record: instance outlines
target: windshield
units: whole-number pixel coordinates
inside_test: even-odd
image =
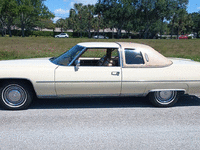
[[[56,64],[61,65],[67,66],[71,64],[74,59],[80,55],[80,52],[86,47],[84,47],[77,45],[73,47],[65,53],[58,57],[52,60],[52,62]]]

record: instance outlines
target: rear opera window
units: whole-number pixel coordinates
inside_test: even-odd
[[[141,52],[137,50],[133,49],[125,49],[125,56],[126,64],[144,64],[144,60]]]

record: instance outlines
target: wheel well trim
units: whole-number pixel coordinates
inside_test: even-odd
[[[162,91],[175,91],[182,92],[186,93],[186,90],[184,89],[152,89],[154,90],[150,90],[148,93]]]
[[[13,81],[22,80],[27,82],[31,84],[32,88],[32,90],[33,90],[35,95],[37,95],[36,92],[33,82],[29,79],[27,78],[0,78],[0,81],[7,81],[5,80]],[[1,83],[0,86],[2,85]]]

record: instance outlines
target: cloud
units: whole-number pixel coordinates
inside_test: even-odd
[[[70,5],[73,9],[75,2],[71,2]]]
[[[69,10],[65,10],[60,8],[58,9],[57,9],[53,12],[56,14],[65,14],[69,13]]]
[[[200,7],[196,8],[199,9],[200,9]]]
[[[58,20],[62,18],[60,17],[54,17],[56,18],[52,19],[54,23]]]

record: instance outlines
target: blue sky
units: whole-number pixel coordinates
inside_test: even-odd
[[[69,12],[70,8],[73,8],[74,3],[83,3],[84,5],[89,4],[94,4],[98,1],[96,0],[46,0],[45,3],[45,4],[49,9],[50,11],[54,13],[56,17],[55,16],[54,21],[58,20],[60,18],[65,18],[69,16]],[[190,13],[192,12],[196,12],[200,11],[200,0],[189,0],[188,8],[188,12]]]
[[[69,11],[72,7],[73,8],[74,3],[83,3],[85,5],[89,4],[93,4],[97,3],[97,0],[47,0],[44,2],[47,7],[48,7],[50,11],[54,13],[56,17],[55,16],[54,21],[58,20],[60,18],[65,18],[69,16]]]

